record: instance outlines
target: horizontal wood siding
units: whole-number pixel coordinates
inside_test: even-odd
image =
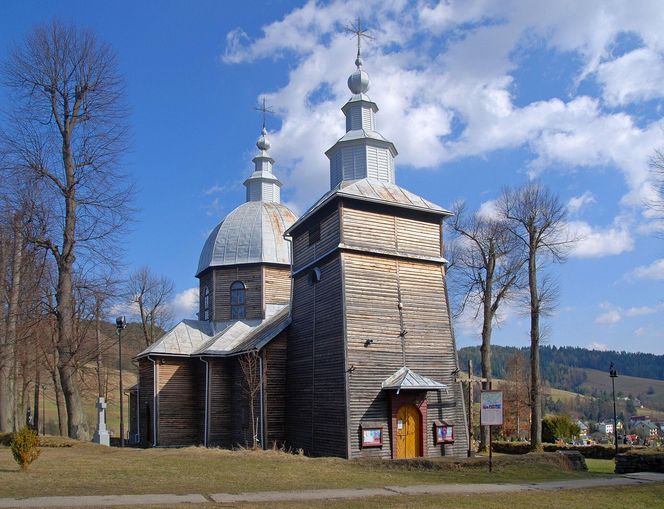
[[[263,266],[264,276],[264,304],[289,304],[290,300],[291,285],[290,278],[290,267],[284,266],[285,267],[267,266]]]
[[[462,396],[458,385],[452,381],[452,373],[457,365],[445,294],[443,266],[437,263],[401,260],[394,258],[345,252],[343,256],[346,294],[346,327],[348,350],[348,365],[356,367],[349,376],[351,446],[353,456],[370,456],[391,457],[391,431],[389,427],[389,402],[380,384],[403,365],[398,304],[399,287],[403,306],[403,323],[407,334],[404,341],[406,365],[417,373],[447,384],[450,389],[449,394],[428,393],[429,411],[426,426],[428,455],[441,455],[441,450],[433,445],[433,421],[443,419],[453,422],[458,426],[456,449],[465,451],[465,444]],[[383,448],[360,448],[359,430],[363,422],[380,423],[385,427]],[[373,340],[372,344],[365,347],[367,340]],[[454,452],[448,447],[447,454]]]
[[[390,211],[381,211],[377,209],[355,208],[362,206],[350,201],[343,206],[343,241],[346,246],[351,247],[378,250],[401,256],[414,256],[441,257],[440,221],[430,215],[410,216],[406,217],[394,216]]]
[[[287,440],[290,447],[314,456],[347,456],[345,397],[345,366],[343,332],[341,268],[339,254],[326,259],[320,266],[321,276],[319,283],[312,284],[306,270],[295,276],[292,315],[292,322],[288,334],[287,418]]]
[[[240,364],[240,356],[229,359],[229,366],[232,378],[231,381],[231,446],[250,447],[253,445],[253,431],[249,395],[247,391],[247,385]],[[257,396],[254,405],[254,419],[260,418],[260,402]]]
[[[275,445],[278,447],[284,444],[286,439],[286,386],[287,336],[286,332],[282,332],[265,347],[262,352],[264,365],[264,402],[266,447],[270,448]]]
[[[232,445],[231,440],[231,392],[232,386],[231,367],[231,359],[210,358],[209,361],[210,377],[209,400],[209,409],[208,407],[209,419],[208,444],[215,446],[229,447]]]
[[[141,358],[139,361],[139,423],[140,445],[144,447],[148,447],[152,445],[153,436],[154,388],[154,373],[153,364],[148,358]]]
[[[213,269],[214,279],[214,320],[222,321],[231,319],[230,298],[230,288],[232,283],[236,281],[242,281],[246,287],[246,319],[263,318],[262,291],[262,266],[257,264],[244,266],[217,268]]]
[[[163,359],[163,364],[157,360],[158,421],[158,445],[164,446],[187,445],[194,445],[202,443],[202,427],[204,408],[204,369],[200,369],[202,363],[197,359],[179,358],[168,357]]]
[[[320,215],[313,217],[307,223],[304,228],[295,235],[293,239],[294,259],[293,270],[296,271],[321,256],[328,252],[339,244],[340,240],[339,225],[339,215],[336,207],[325,211]],[[320,240],[309,246],[309,242],[308,227],[314,225],[320,221]]]

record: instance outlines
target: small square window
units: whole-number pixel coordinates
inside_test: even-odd
[[[316,224],[309,229],[308,234],[309,245],[313,245],[315,243],[320,240],[320,224]]]

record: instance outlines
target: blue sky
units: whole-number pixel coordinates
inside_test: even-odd
[[[89,28],[116,49],[131,111],[132,148],[122,163],[136,183],[137,222],[124,238],[127,270],[144,265],[173,278],[179,293],[172,304],[179,317],[191,316],[196,294],[194,272],[207,233],[245,198],[242,182],[249,174],[262,119],[253,109],[264,94],[277,112],[268,122],[276,173],[284,183],[283,198],[296,212],[302,212],[329,188],[326,151],[344,131],[342,107],[349,95],[345,81],[354,68],[355,46],[341,28],[360,14],[375,36],[362,53],[372,82],[369,94],[378,105],[377,128],[398,147],[397,183],[447,208],[458,198],[487,211],[502,188],[537,177],[568,203],[570,231],[582,237],[565,264],[551,269],[561,288],[557,312],[547,319],[547,342],[556,345],[573,345],[664,354],[664,240],[655,236],[658,223],[644,204],[653,196],[647,162],[655,149],[664,147],[664,12],[659,1],[472,1],[436,3],[432,1],[298,2],[143,1],[131,2],[6,0],[0,3],[0,47],[3,55],[35,25],[55,17]],[[528,345],[528,319],[514,306],[504,309],[494,340],[495,344]],[[459,345],[478,344],[477,327],[467,315],[455,323]]]

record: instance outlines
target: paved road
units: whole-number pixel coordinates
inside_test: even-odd
[[[527,484],[445,484],[402,486],[388,486],[381,488],[329,489],[313,490],[272,491],[234,494],[223,493],[206,495],[196,494],[181,495],[165,494],[81,496],[36,497],[20,499],[0,498],[0,508],[31,508],[72,507],[135,506],[157,504],[177,504],[186,503],[197,504],[213,502],[221,504],[234,504],[242,502],[272,502],[338,499],[349,499],[376,496],[391,496],[425,494],[496,493],[522,492],[538,490],[578,489],[607,486],[628,485],[638,485],[657,482],[664,482],[664,474],[644,472],[598,479],[588,479],[531,483]]]

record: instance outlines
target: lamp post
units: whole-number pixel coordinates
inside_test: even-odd
[[[614,424],[614,434],[615,452],[617,457],[618,453],[618,449],[617,422],[616,404],[615,389],[615,378],[617,378],[617,370],[616,370],[613,362],[610,363],[609,372],[612,382],[613,402]]]
[[[42,391],[42,412],[41,416],[42,424],[42,435],[45,436],[45,425],[46,421],[45,410],[45,393],[46,385],[42,383],[41,387]]]
[[[126,321],[124,316],[116,317],[116,327],[119,340],[118,344],[119,346],[119,382],[120,400],[119,398],[120,406],[120,441],[121,447],[124,447],[124,423],[123,400],[123,391],[122,368],[122,331],[126,326]]]

